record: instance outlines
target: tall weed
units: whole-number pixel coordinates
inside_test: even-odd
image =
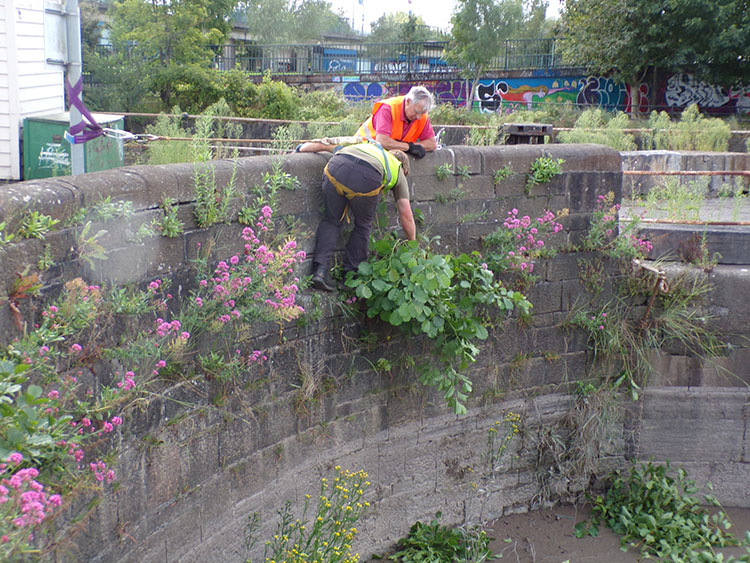
[[[644,137],[644,148],[652,148],[661,150],[727,151],[731,134],[730,125],[718,118],[707,118],[701,114],[696,104],[692,104],[683,112],[679,121],[674,123],[666,112],[652,112],[648,126],[652,132]]]
[[[577,120],[572,131],[563,131],[558,134],[558,141],[564,143],[592,143],[605,145],[621,151],[636,150],[636,145],[633,135],[622,131],[630,126],[629,118],[625,113],[619,112],[609,118],[604,110],[598,108],[584,111]]]

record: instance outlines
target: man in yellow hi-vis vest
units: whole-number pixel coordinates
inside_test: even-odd
[[[414,85],[406,95],[389,98],[376,102],[373,107],[372,114],[361,126],[356,135],[359,139],[373,139],[379,143],[386,149],[397,149],[408,153],[418,158],[424,157],[426,152],[437,150],[437,144],[434,131],[427,114],[434,104],[433,95],[424,87]]]
[[[410,204],[408,184],[406,179],[409,169],[409,158],[401,151],[388,151],[376,143],[361,143],[344,147],[318,142],[309,142],[299,146],[299,152],[315,152],[326,151],[334,153],[324,168],[322,189],[325,206],[324,216],[318,227],[314,254],[312,283],[315,288],[333,292],[335,286],[329,274],[331,260],[341,229],[345,222],[353,220],[354,226],[346,245],[343,267],[345,271],[356,271],[360,263],[367,259],[370,231],[377,212],[378,201],[381,193],[389,190],[393,191],[402,228],[407,239],[414,240],[416,236],[416,227]]]

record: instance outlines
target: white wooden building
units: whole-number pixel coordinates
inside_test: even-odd
[[[64,67],[59,64],[49,64],[47,60],[56,45],[45,45],[45,6],[60,6],[47,0],[0,0],[0,180],[21,180],[21,128],[24,118],[64,112]],[[47,15],[47,26],[55,25],[55,20]],[[48,30],[47,41],[55,34]]]

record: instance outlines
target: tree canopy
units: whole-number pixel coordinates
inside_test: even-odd
[[[249,34],[260,43],[302,42],[321,39],[321,35],[328,33],[351,34],[351,29],[345,18],[339,13],[333,11],[332,5],[325,0],[257,0],[240,2],[236,11],[245,17]]]
[[[418,42],[423,41],[431,37],[432,33],[421,17],[403,12],[397,12],[383,15],[376,21],[372,23],[371,33],[368,37],[369,42],[387,43],[404,42]]]
[[[210,61],[213,53],[207,46],[223,42],[229,30],[229,14],[235,0],[122,0],[114,3],[111,24],[113,44],[118,48],[137,45],[139,53],[147,59],[158,60],[161,65],[168,65],[172,62],[205,64]]]
[[[465,70],[466,77],[473,80],[469,99],[474,99],[473,93],[477,86],[479,78],[490,63],[502,50],[503,42],[514,34],[520,28],[523,21],[523,0],[458,0],[451,21],[453,39],[446,54],[449,60]],[[471,104],[467,104],[467,109],[471,109]]]
[[[603,74],[610,73],[613,78],[630,83],[642,79],[649,67],[676,72],[694,72],[699,79],[722,84],[750,81],[750,2],[746,0],[567,0],[562,17],[560,31],[564,39],[561,51],[569,62],[585,66],[588,71]]]

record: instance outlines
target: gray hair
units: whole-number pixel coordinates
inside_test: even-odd
[[[431,93],[423,86],[413,86],[405,97],[415,104],[423,104],[425,113],[429,111],[434,107],[434,99]]]

